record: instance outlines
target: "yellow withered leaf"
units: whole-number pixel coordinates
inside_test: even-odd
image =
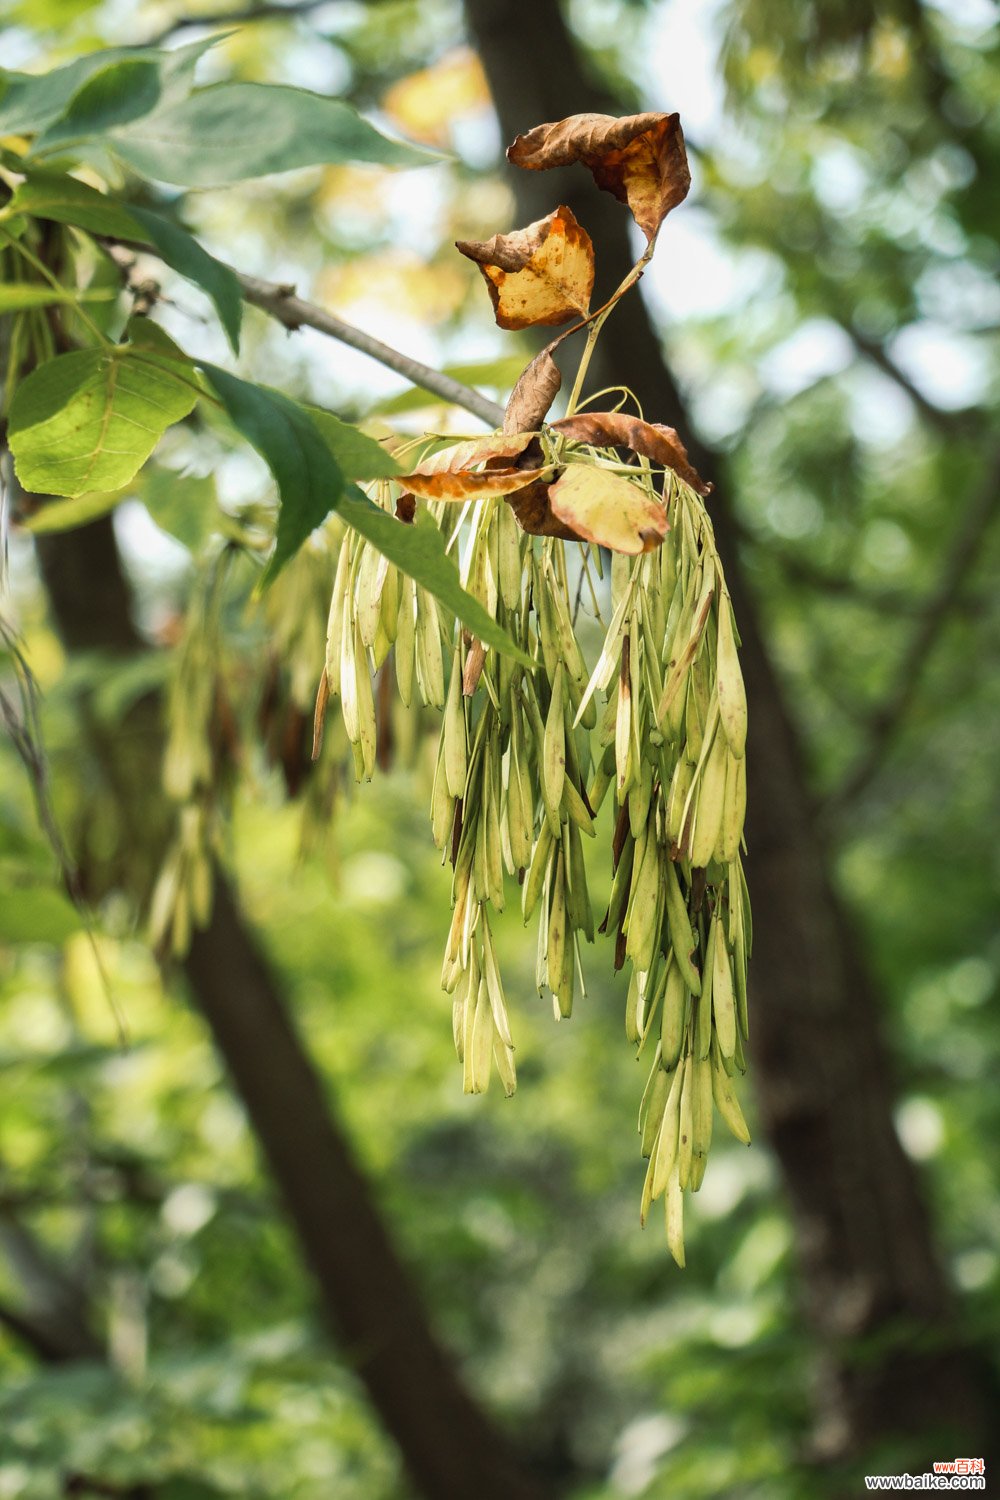
[[[606,470],[587,464],[571,464],[549,488],[548,497],[552,513],[581,538],[606,547],[615,552],[637,554],[650,551],[661,544],[667,529],[665,511],[642,487]]]
[[[594,278],[594,252],[590,237],[567,206],[561,205],[548,216],[519,230],[484,241],[457,241],[458,250],[478,264],[488,285],[498,325],[504,329],[517,330],[539,325],[558,325],[588,313]]]
[[[543,170],[579,162],[588,167],[598,185],[629,207],[636,222],[651,242],[668,212],[685,198],[690,186],[690,176],[679,115],[648,112],[622,118],[593,113],[572,115],[560,121],[543,124],[516,138],[506,153],[511,163],[530,170]]]

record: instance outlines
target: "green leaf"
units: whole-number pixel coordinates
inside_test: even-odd
[[[329,448],[306,409],[281,393],[243,380],[215,366],[204,364],[201,368],[218,395],[235,427],[265,460],[274,475],[281,500],[274,552],[264,576],[268,583],[340,501],[344,485],[343,476]]]
[[[513,657],[526,666],[534,667],[532,659],[519,649],[478,600],[462,588],[457,567],[446,551],[444,538],[437,524],[425,509],[418,510],[415,525],[405,524],[373,503],[356,487],[349,486],[337,507],[340,516],[363,535],[392,562],[430,592],[483,642]]]
[[[104,234],[134,242],[149,243],[162,260],[175,271],[202,288],[212,300],[234,351],[238,352],[242,299],[238,280],[229,267],[212,257],[188,231],[143,208],[130,208],[73,177],[55,173],[35,173],[16,190],[9,211],[70,224],[94,234]]]
[[[323,408],[307,405],[306,409],[332,452],[342,472],[347,478],[365,480],[392,477],[404,471],[381,443]]]
[[[64,66],[39,75],[23,74],[5,71],[0,74],[0,135],[33,134],[41,131],[58,119],[71,102],[73,96],[86,80],[112,59],[127,55],[123,48],[85,55]]]
[[[192,410],[198,392],[179,375],[177,362],[153,348],[135,344],[69,352],[41,365],[18,387],[10,410],[9,437],[18,478],[29,493],[77,496],[92,490],[118,490],[128,482],[147,459],[165,430]]]
[[[138,221],[124,205],[75,178],[62,173],[35,170],[16,190],[9,204],[9,211],[76,226],[94,234],[104,234],[128,240],[143,239],[143,231]]]
[[[147,467],[142,477],[141,498],[156,525],[179,541],[192,552],[197,551],[220,522],[214,476],[186,475],[154,464]]]
[[[37,134],[54,124],[70,106],[75,96],[94,75],[116,62],[154,62],[159,70],[161,104],[187,92],[195,64],[203,53],[222,38],[215,36],[169,51],[146,49],[114,48],[89,53],[64,66],[42,74],[24,74],[0,70],[0,135]]]
[[[248,383],[216,367],[203,364],[202,369],[219,396],[235,426],[267,462],[275,476],[281,499],[275,551],[264,576],[268,583],[333,509],[372,542],[382,553],[434,595],[485,642],[531,666],[531,659],[519,650],[478,601],[462,588],[455,564],[447,554],[442,533],[425,511],[418,525],[406,525],[368,500],[354,485],[345,487],[342,473],[309,410],[276,391]]]
[[[160,69],[155,61],[132,58],[111,63],[92,74],[73,96],[64,112],[37,138],[33,150],[48,150],[61,143],[95,136],[151,113],[160,102]]]
[[[0,313],[6,313],[58,304],[74,304],[78,302],[111,301],[117,293],[105,289],[83,290],[51,287],[38,283],[0,283]]]
[[[240,285],[234,272],[204,249],[198,241],[184,229],[145,209],[133,208],[132,212],[159,256],[168,266],[203,289],[212,301],[234,352],[238,353],[243,304]]]
[[[233,82],[205,88],[147,118],[112,132],[109,140],[119,155],[144,176],[182,186],[214,186],[316,164],[358,161],[393,166],[416,166],[440,159],[436,154],[385,137],[343,101],[288,86]]]
[[[8,883],[6,879],[0,892],[0,942],[9,944],[25,942],[60,943],[82,926],[82,918],[68,898],[51,884],[43,884],[32,881]]]

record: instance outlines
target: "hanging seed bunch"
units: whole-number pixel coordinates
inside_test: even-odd
[[[746,1067],[746,967],[752,933],[741,851],[746,795],[746,705],[732,609],[703,496],[708,493],[673,430],[623,410],[593,411],[580,397],[601,325],[650,260],[661,223],[690,185],[678,116],[647,114],[620,119],[588,114],[541,126],[516,140],[507,156],[531,171],[578,161],[630,209],[648,239],[644,253],[609,301],[592,314],[593,246],[566,206],[522,230],[457,247],[480,266],[501,328],[574,322],[527,366],[511,395],[502,432],[455,442],[426,439],[413,471],[378,485],[373,498],[405,520],[425,507],[460,560],[461,582],[534,664],[532,669],[476,640],[360,537],[351,534],[339,553],[316,722],[338,694],[358,778],[372,776],[378,755],[375,673],[381,689],[391,652],[399,696],[443,709],[431,804],[432,836],[452,868],[452,915],[441,980],[453,1000],[454,1039],[468,1093],[486,1090],[494,1067],[508,1095],[515,1089],[515,1044],[493,935],[511,877],[519,881],[522,919],[537,922],[536,984],[564,1018],[584,984],[580,944],[596,939],[585,852],[604,800],[612,800],[611,896],[598,928],[613,942],[615,967],[631,966],[625,1022],[628,1039],[651,1063],[638,1119],[646,1172],[641,1217],[663,1196],[669,1249],[684,1264],[682,1198],[704,1179],[715,1107],[738,1140],[750,1141],[732,1080]],[[545,420],[562,381],[553,353],[571,333],[588,332],[564,418]],[[587,666],[576,630],[583,597],[608,624],[596,665]]]
[[[154,949],[178,957],[186,953],[193,928],[205,927],[211,914],[214,863],[220,851],[221,835],[219,804],[225,766],[234,759],[236,734],[234,717],[224,690],[220,662],[222,647],[221,617],[225,577],[230,555],[228,547],[205,564],[188,607],[167,693],[167,738],[163,763],[163,784],[168,795],[178,806],[177,831],[168,847],[150,900],[149,939]]]

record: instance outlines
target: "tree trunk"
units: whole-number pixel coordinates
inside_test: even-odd
[[[311,1060],[295,1030],[273,973],[251,937],[226,880],[218,875],[210,924],[194,936],[184,967],[193,994],[232,1077],[282,1195],[318,1289],[326,1321],[343,1341],[345,1357],[364,1385],[385,1428],[397,1444],[414,1483],[429,1500],[542,1500],[551,1492],[527,1470],[507,1437],[472,1399],[429,1326],[413,1283],[399,1260]],[[132,620],[110,519],[105,518],[77,531],[38,538],[38,556],[57,626],[68,651],[100,650],[119,655],[143,648]],[[130,733],[133,752],[142,736],[145,796],[132,812],[138,838],[144,825],[159,828],[166,822],[158,787],[159,701],[148,699],[134,710]]]
[[[915,1449],[928,1457],[943,1428],[955,1435],[947,1440],[980,1452],[985,1431],[985,1400],[977,1362],[962,1346],[915,1173],[893,1128],[893,1091],[871,980],[847,915],[830,881],[829,860],[813,817],[803,758],[740,566],[727,514],[724,459],[696,438],[641,298],[633,293],[607,322],[592,367],[591,388],[624,382],[636,392],[647,417],[676,425],[702,475],[723,482],[709,502],[742,636],[742,659],[752,720],[748,756],[748,876],[756,915],[752,965],[752,1067],[763,1125],[778,1158],[794,1220],[806,1315],[821,1348],[822,1366],[814,1449],[827,1462],[848,1458],[876,1440],[905,1433],[924,1440]],[[623,112],[590,81],[556,4],[537,0],[466,0],[466,16],[490,83],[505,143],[537,124],[581,112]],[[568,203],[594,238],[598,271],[611,289],[631,264],[628,211],[596,187],[585,168],[540,173],[511,170],[522,223],[541,217],[559,202]],[[669,255],[669,222],[662,253]]]

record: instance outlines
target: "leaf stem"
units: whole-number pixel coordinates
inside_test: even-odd
[[[611,297],[588,319],[589,325],[586,344],[582,353],[567,406],[566,416],[572,416],[576,411],[583,385],[601,329],[617,303],[640,278],[653,256],[656,240],[654,236],[637,262],[630,270]],[[569,333],[577,330],[572,328]]]

